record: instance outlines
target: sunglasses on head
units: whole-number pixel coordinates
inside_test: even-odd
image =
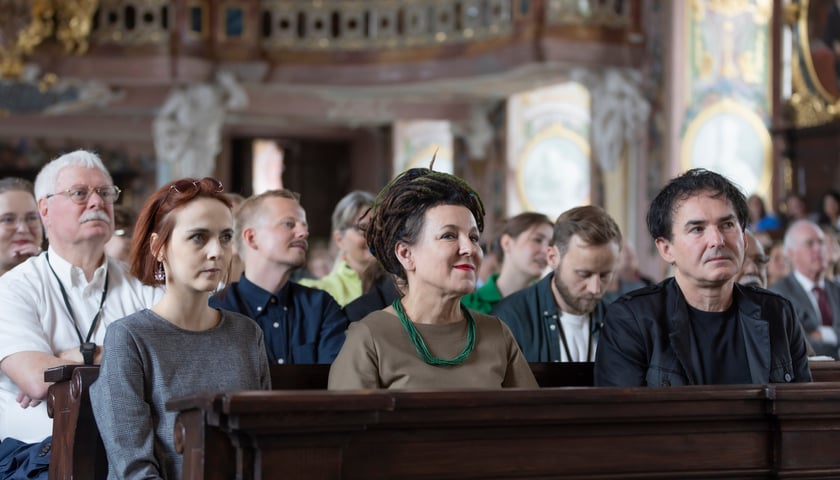
[[[200,190],[202,185],[208,187],[208,190],[220,193],[224,191],[224,187],[220,181],[211,177],[205,177],[199,180],[191,179],[184,179],[177,181],[170,186],[170,189],[182,194],[190,192],[192,190]]]

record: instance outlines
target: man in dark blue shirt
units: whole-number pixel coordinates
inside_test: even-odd
[[[246,314],[262,327],[269,361],[274,364],[328,364],[332,362],[342,346],[347,325],[347,318],[334,299],[326,292],[306,287],[289,281],[290,274],[305,263],[309,235],[305,212],[299,202],[299,194],[286,190],[272,190],[247,199],[240,207],[236,215],[236,239],[239,253],[245,266],[245,272],[240,279],[210,299],[210,306]]]

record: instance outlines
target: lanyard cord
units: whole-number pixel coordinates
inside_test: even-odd
[[[565,334],[562,322],[560,319],[562,316],[562,312],[558,316],[556,321],[559,331],[560,338],[566,354],[568,362],[573,362],[572,358]],[[592,324],[591,313],[588,320],[590,320],[589,331],[588,346],[586,355],[586,359],[582,360],[587,362],[591,360],[590,359],[592,348],[592,339],[593,335],[592,330]]]
[[[85,343],[89,343],[92,336],[96,328],[101,315],[108,288],[108,270],[106,265],[105,282],[98,309],[93,319],[89,330],[85,339],[83,339],[69,302],[68,296],[62,283],[50,262],[48,251],[45,255],[49,267],[51,271],[58,283],[62,297],[69,315],[73,323],[74,328],[81,344]]]

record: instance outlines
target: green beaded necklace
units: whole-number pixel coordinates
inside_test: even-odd
[[[400,297],[393,301],[392,305],[417,352],[420,358],[426,363],[433,366],[451,366],[458,365],[464,362],[473,351],[475,347],[476,327],[475,321],[467,309],[461,304],[461,309],[467,320],[467,328],[468,326],[466,345],[464,349],[459,355],[454,358],[449,360],[436,357],[431,354],[421,336],[408,317],[403,308]]]

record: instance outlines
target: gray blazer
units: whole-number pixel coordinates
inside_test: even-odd
[[[809,294],[796,279],[793,272],[773,285],[769,289],[787,298],[793,306],[795,315],[808,335],[822,325],[819,313],[811,302]],[[840,340],[840,285],[830,280],[825,279],[825,289],[831,306],[834,322],[833,327]],[[838,357],[838,350],[837,346],[823,344],[808,337],[817,354]]]

